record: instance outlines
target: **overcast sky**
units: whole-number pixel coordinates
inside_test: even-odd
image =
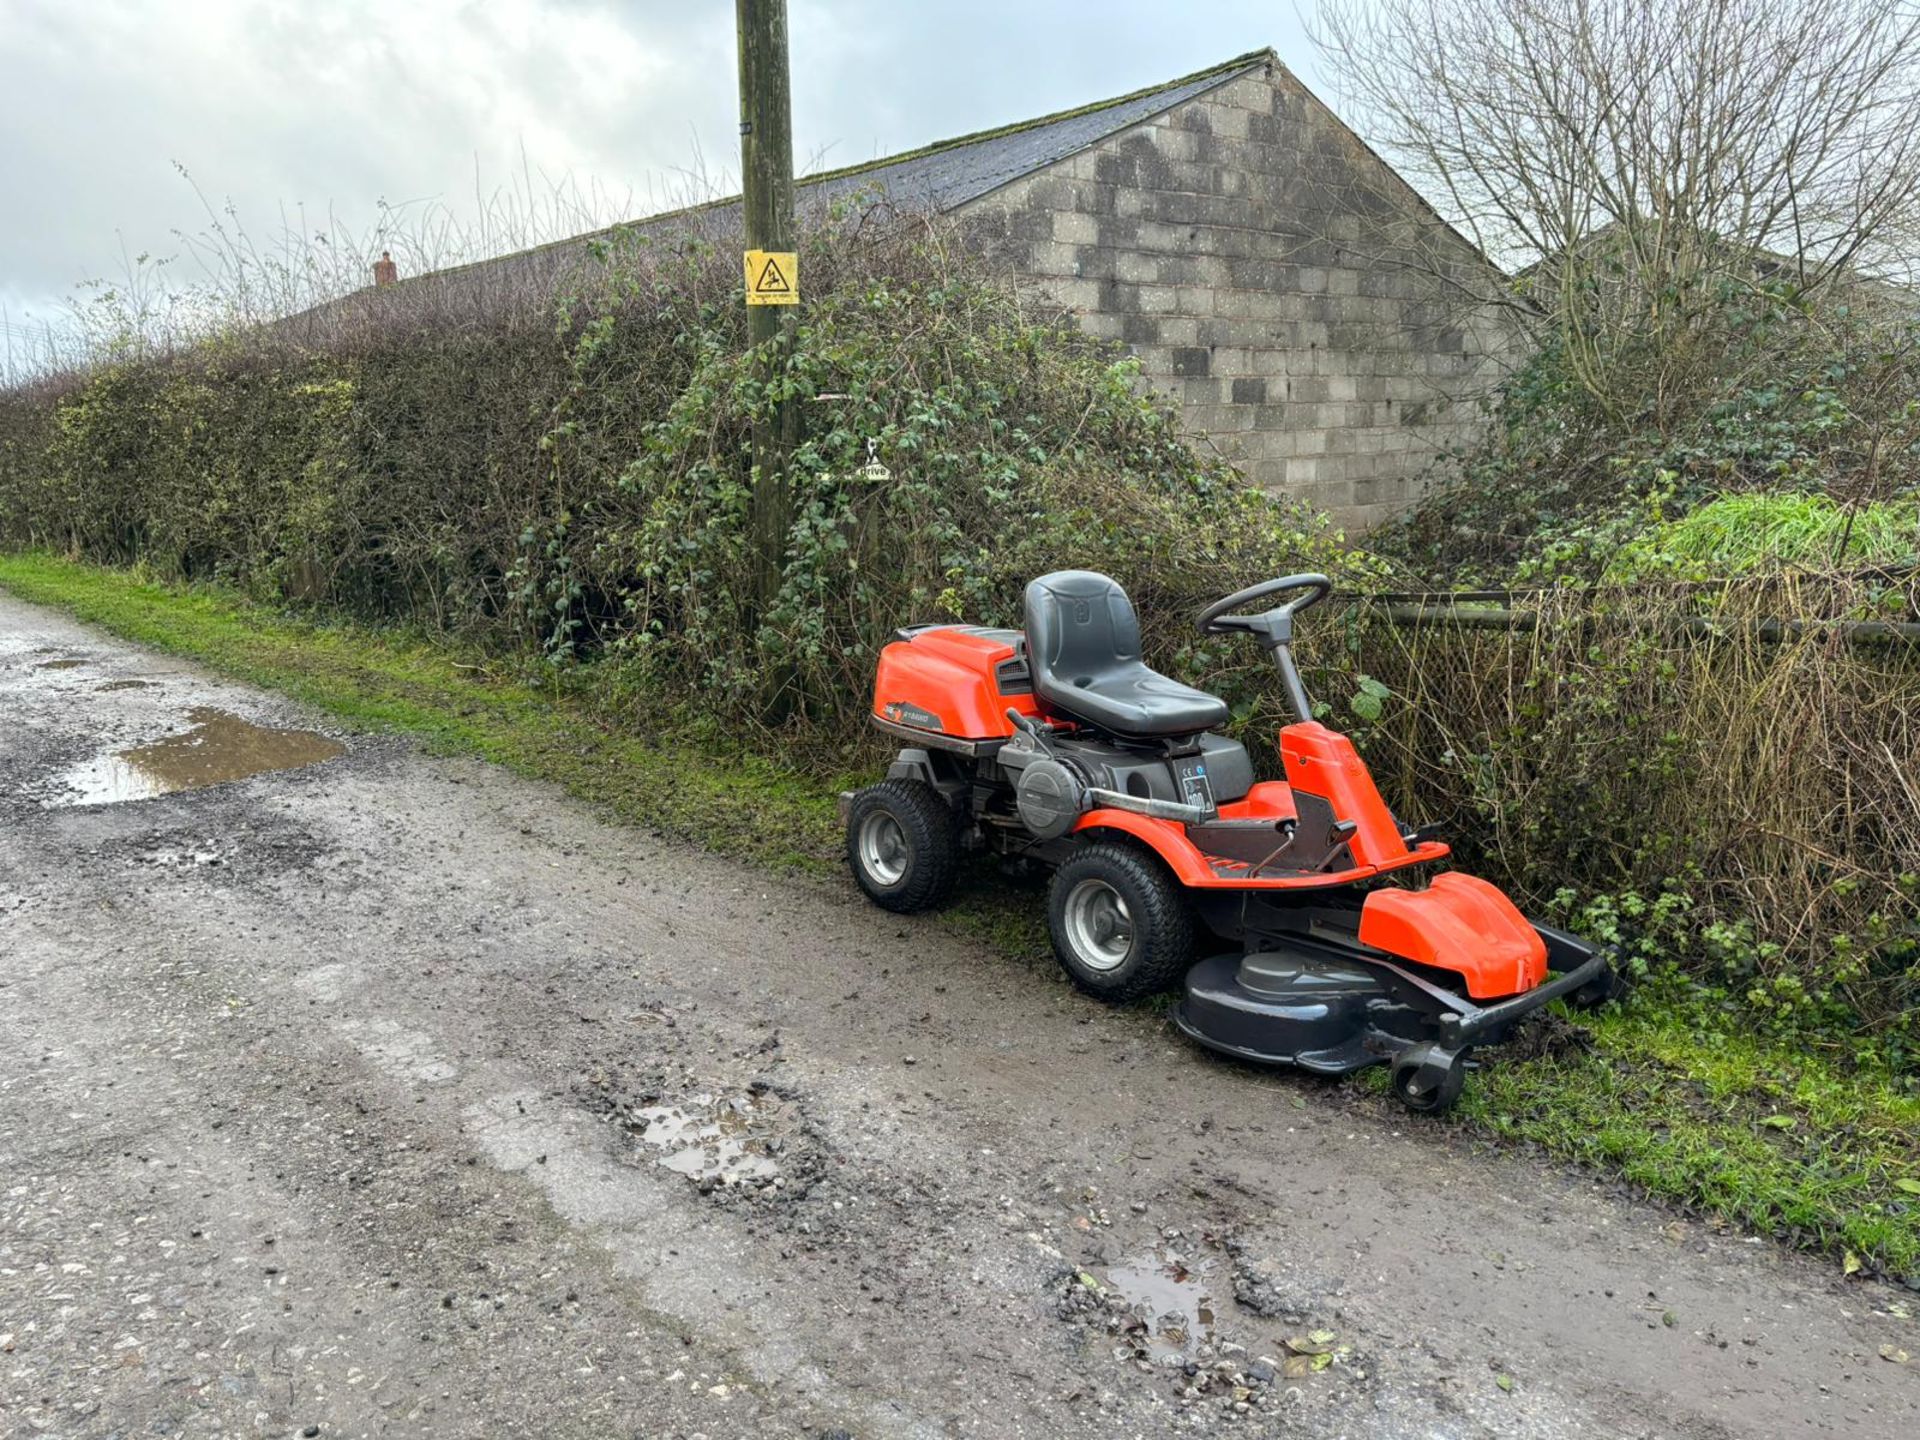
[[[0,0],[0,301],[14,326],[55,313],[81,280],[120,280],[129,254],[178,255],[177,274],[194,263],[175,232],[204,233],[208,218],[194,187],[218,210],[230,203],[256,245],[272,241],[283,223],[348,239],[370,234],[381,205],[443,206],[471,226],[480,194],[548,198],[563,180],[603,213],[666,209],[694,188],[737,186],[737,103],[733,0]],[[1292,0],[790,0],[796,163],[825,169],[1140,88],[1269,44],[1312,84],[1314,60]]]

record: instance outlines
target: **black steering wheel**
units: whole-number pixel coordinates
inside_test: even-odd
[[[1273,642],[1285,643],[1291,639],[1291,620],[1294,615],[1326,598],[1333,588],[1331,580],[1323,574],[1306,573],[1271,579],[1243,589],[1214,602],[1198,618],[1198,628],[1205,634],[1240,632],[1256,634]],[[1254,614],[1233,613],[1254,602],[1290,591],[1304,591],[1308,593],[1272,609]]]

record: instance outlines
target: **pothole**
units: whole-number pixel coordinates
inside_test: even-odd
[[[1207,1265],[1190,1263],[1175,1251],[1155,1251],[1112,1267],[1107,1271],[1108,1284],[1121,1303],[1123,1332],[1141,1356],[1157,1363],[1169,1357],[1187,1358],[1215,1339],[1215,1311]]]
[[[128,678],[108,681],[102,683],[96,687],[102,693],[118,692],[139,689],[151,688],[153,683],[146,680]]]
[[[778,1156],[785,1145],[773,1132],[779,1118],[780,1101],[768,1091],[739,1096],[691,1095],[678,1103],[649,1105],[629,1111],[628,1125],[641,1145],[654,1153],[655,1163],[684,1176],[706,1191],[718,1187],[766,1187],[781,1184],[782,1174]]]
[[[61,658],[38,663],[35,668],[44,671],[62,671],[76,669],[81,667],[87,662],[79,658]]]
[[[1110,1345],[1113,1359],[1169,1385],[1176,1406],[1243,1416],[1289,1404],[1285,1387],[1310,1381],[1319,1387],[1344,1387],[1366,1383],[1368,1376],[1352,1345],[1334,1330],[1273,1326],[1275,1313],[1263,1308],[1252,1311],[1241,1301],[1239,1266],[1226,1264],[1214,1239],[1167,1230],[1153,1248],[1118,1261],[1064,1272],[1057,1314],[1077,1329],[1085,1341]],[[1190,1240],[1200,1247],[1190,1255],[1184,1247]]]
[[[123,803],[234,782],[261,774],[315,765],[345,753],[344,744],[316,732],[258,725],[223,710],[196,706],[185,714],[192,727],[184,732],[85,762],[61,778],[56,795],[46,803],[56,806],[87,806]]]

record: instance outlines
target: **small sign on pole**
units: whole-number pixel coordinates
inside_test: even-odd
[[[744,257],[747,305],[751,306],[798,304],[800,299],[797,253],[747,250]]]

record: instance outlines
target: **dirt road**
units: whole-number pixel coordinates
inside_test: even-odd
[[[432,760],[395,741],[348,736],[338,754],[313,715],[0,597],[0,1435],[768,1436],[1887,1437],[1920,1435],[1920,1367],[1880,1359],[1883,1344],[1920,1354],[1916,1298],[1623,1199],[1589,1176],[1493,1153],[1322,1084],[1211,1062],[1150,1014],[1102,1011],[1040,967],[1010,965],[927,923],[903,922],[856,903],[849,885],[784,882],[599,822],[556,792],[473,762]],[[214,776],[290,760],[300,767],[173,793]]]

